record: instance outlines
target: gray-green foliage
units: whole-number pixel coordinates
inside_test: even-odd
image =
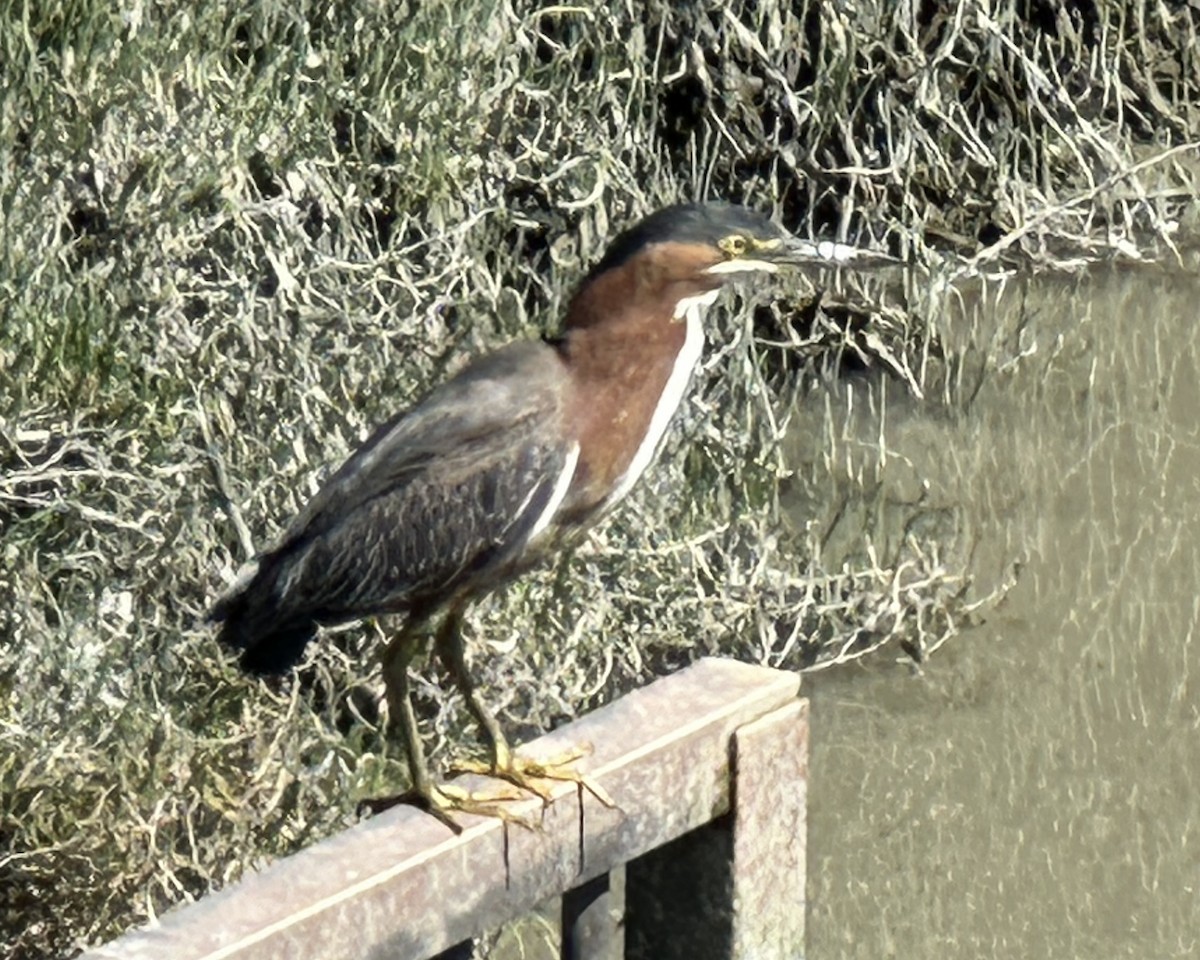
[[[1163,250],[1194,186],[1198,77],[1195,14],[1146,4],[1077,5],[1070,14],[1025,4],[951,5],[719,3],[557,6],[540,13],[509,3],[268,2],[200,5],[12,2],[0,12],[0,632],[0,953],[51,956],[117,932],[346,824],[356,798],[396,786],[402,767],[380,740],[374,628],[350,628],[323,644],[300,682],[261,684],[238,676],[200,618],[252,546],[264,546],[373,422],[401,407],[472,352],[552,326],[573,283],[616,226],[677,197],[718,196],[773,210],[796,231],[881,243],[923,264],[992,244],[981,262],[1010,257],[1041,264]],[[795,286],[754,292],[718,319],[706,368],[660,467],[635,499],[566,563],[521,582],[475,614],[477,672],[509,727],[528,734],[706,652],[801,668],[897,640],[932,650],[969,614],[951,507],[880,504],[872,467],[790,461],[780,441],[793,418],[821,415],[821,378],[848,357],[953,406],[962,396],[939,326],[937,286],[918,279],[817,306]],[[429,670],[417,693],[435,761],[464,746],[458,698]]]

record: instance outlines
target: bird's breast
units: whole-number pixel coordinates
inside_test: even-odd
[[[619,348],[611,347],[593,364],[581,363],[569,409],[580,451],[574,482],[560,514],[568,526],[588,523],[624,498],[652,463],[674,415],[683,399],[703,348],[700,304],[663,324],[658,336]]]

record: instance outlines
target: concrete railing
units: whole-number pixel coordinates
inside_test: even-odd
[[[536,757],[563,753],[572,746],[590,742],[595,751],[579,764],[617,801],[615,810],[564,783],[544,811],[538,799],[513,805],[513,811],[542,822],[538,830],[464,815],[461,835],[412,808],[394,808],[273,865],[223,891],[171,912],[152,928],[132,933],[86,954],[85,960],[363,960],[412,960],[470,956],[470,939],[561,896],[562,956],[580,960],[613,960],[623,957],[663,960],[796,960],[804,953],[807,702],[799,699],[796,674],[708,658],[531,743],[522,751]]]

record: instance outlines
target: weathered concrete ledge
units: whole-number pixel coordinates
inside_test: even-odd
[[[528,830],[489,819],[461,817],[465,830],[457,837],[436,820],[411,808],[395,808],[243,879],[238,885],[171,912],[152,928],[131,933],[84,956],[86,960],[248,960],[252,958],[421,960],[530,910],[538,904],[666,844],[730,811],[734,763],[742,772],[731,853],[744,864],[730,891],[735,909],[753,917],[732,934],[740,955],[794,957],[802,950],[804,897],[804,792],[807,734],[806,711],[796,700],[800,679],[793,674],[725,660],[705,659],[527,745],[522,751],[534,757],[555,755],[584,742],[595,749],[580,765],[615,799],[619,809],[607,809],[592,796],[563,783],[545,811],[538,800],[513,805],[513,811],[542,821],[542,830]]]

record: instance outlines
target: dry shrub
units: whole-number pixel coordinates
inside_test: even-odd
[[[527,735],[707,652],[796,669],[814,668],[893,644],[919,659],[947,640],[989,597],[965,577],[970,540],[955,504],[881,499],[882,448],[834,459],[845,426],[826,408],[827,384],[846,372],[898,383],[939,410],[964,403],[960,359],[945,341],[951,275],[999,265],[1066,266],[1100,258],[1146,259],[1169,253],[1195,193],[1198,68],[1195,11],[1180,6],[1022,3],[937,5],[718,3],[551,7],[536,13],[505,3],[266,2],[199,7],[81,2],[10,4],[0,20],[0,311],[0,952],[13,957],[61,955],[124,929],[346,825],[356,797],[396,786],[403,765],[381,738],[374,627],[350,627],[324,642],[296,681],[260,684],[238,676],[200,620],[207,603],[253,549],[269,540],[370,426],[480,349],[552,326],[574,281],[618,225],[677,197],[723,197],[770,209],[797,232],[884,246],[915,264],[903,277],[755,291],[718,316],[704,370],[658,470],[618,517],[565,562],[524,581],[476,611],[475,667],[508,726]],[[457,698],[431,670],[417,692],[435,760],[466,745]],[[799,456],[786,438],[802,424],[817,439]]]

